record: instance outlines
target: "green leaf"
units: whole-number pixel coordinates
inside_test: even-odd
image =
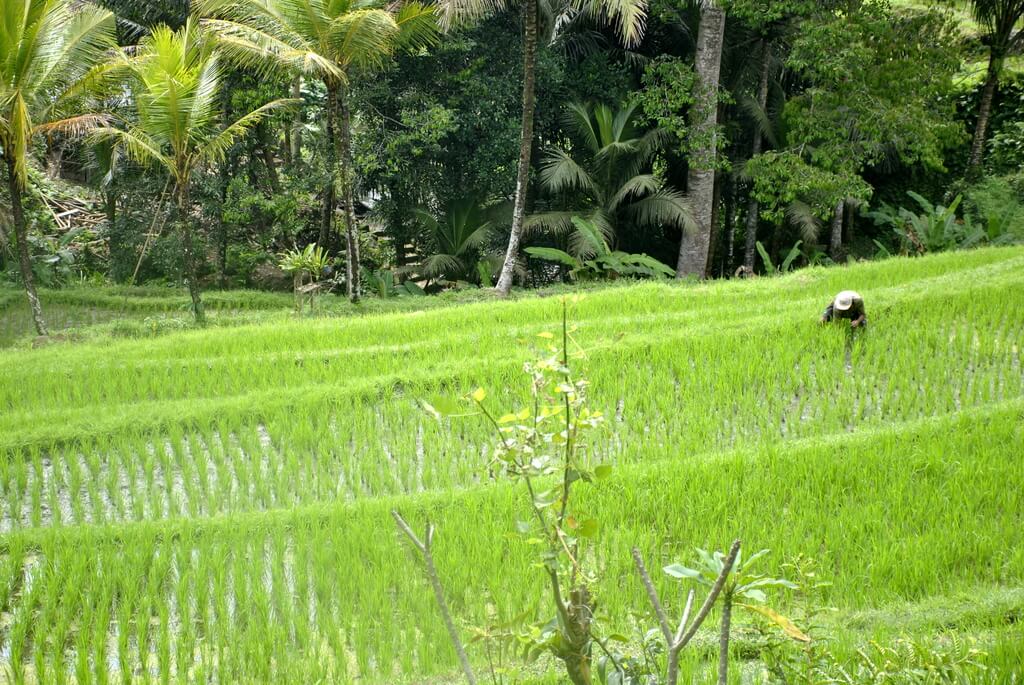
[[[581,264],[577,259],[565,252],[554,248],[538,247],[528,247],[524,251],[531,256],[548,261],[553,261],[561,263],[574,268],[578,268]]]
[[[763,603],[767,601],[767,597],[763,591],[758,589],[751,589],[749,588],[739,591],[739,594],[750,599]]]
[[[686,578],[700,578],[702,574],[698,571],[681,565],[682,564],[675,563],[663,568],[664,572],[670,576],[681,579]]]
[[[580,523],[576,532],[580,537],[587,538],[595,537],[599,530],[599,523],[596,519],[590,518],[592,519],[587,519]]]
[[[594,471],[594,475],[598,480],[602,480],[608,478],[612,473],[613,469],[612,465],[608,464],[602,464],[595,467]]]

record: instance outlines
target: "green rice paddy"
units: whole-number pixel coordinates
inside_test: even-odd
[[[532,551],[514,531],[524,495],[486,474],[492,432],[477,418],[434,421],[419,404],[485,387],[492,407],[511,410],[528,395],[522,365],[561,316],[559,297],[536,297],[384,314],[265,321],[130,341],[106,336],[79,343],[0,351],[0,681],[27,683],[244,682],[422,682],[456,673],[455,656],[415,558],[395,531],[388,511],[398,508],[420,527],[428,516],[440,529],[434,550],[455,615],[467,625],[479,623],[494,609],[510,615],[532,606],[543,589],[531,579]],[[1011,682],[1024,654],[1024,534],[1024,249],[1006,247],[799,272],[783,278],[701,285],[647,284],[614,286],[589,292],[571,309],[593,405],[609,417],[595,454],[615,466],[614,476],[584,492],[581,504],[604,524],[592,564],[601,569],[601,622],[630,635],[652,626],[628,550],[638,545],[654,566],[690,556],[693,547],[724,547],[737,536],[752,548],[773,549],[764,568],[773,569],[799,554],[813,557],[831,582],[825,600],[839,610],[834,629],[841,645],[904,633],[931,640],[952,629],[989,652],[992,677]],[[849,287],[864,294],[871,328],[858,336],[815,322],[832,294]],[[700,678],[700,650],[689,665]]]

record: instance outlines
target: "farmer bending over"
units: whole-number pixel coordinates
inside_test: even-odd
[[[856,291],[841,291],[828,306],[822,315],[820,323],[825,323],[840,319],[850,321],[852,328],[865,327],[867,322],[863,298]]]

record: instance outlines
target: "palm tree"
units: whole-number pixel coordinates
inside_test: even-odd
[[[425,210],[415,212],[420,222],[428,231],[434,250],[417,269],[422,275],[432,279],[444,278],[448,280],[474,280],[478,277],[479,249],[494,230],[495,222],[487,209],[483,207],[477,197],[470,197],[454,200],[445,207],[440,218]]]
[[[988,66],[978,111],[978,116],[969,159],[969,170],[974,173],[980,167],[983,157],[986,134],[993,100],[1005,58],[1008,54],[1024,45],[1024,29],[1017,26],[1024,17],[1024,0],[972,0],[973,12],[976,21],[984,27],[989,50]]]
[[[574,201],[568,211],[547,212],[530,216],[525,223],[529,229],[545,228],[557,234],[569,235],[569,252],[576,257],[591,257],[594,242],[580,233],[572,218],[581,215],[598,228],[609,245],[614,246],[617,233],[624,224],[658,228],[666,225],[688,231],[694,220],[686,199],[679,191],[667,187],[649,170],[652,159],[666,137],[660,129],[643,132],[636,125],[637,105],[629,105],[617,112],[603,104],[592,107],[575,103],[568,105],[566,124],[576,132],[580,145],[572,148],[579,151],[575,159],[565,148],[551,149],[542,164],[540,177],[543,187],[552,194],[568,194]]]
[[[354,72],[377,68],[400,47],[415,48],[431,44],[436,39],[436,21],[433,9],[415,1],[400,4],[377,0],[199,0],[196,11],[209,18],[205,22],[220,36],[224,47],[242,63],[262,66],[273,64],[322,80],[327,90],[327,114],[326,119],[328,183],[326,188],[320,244],[325,244],[332,227],[336,190],[339,180],[344,210],[347,251],[346,270],[348,297],[355,302],[359,297],[359,247],[355,228],[351,142],[351,113],[347,89]]]
[[[0,146],[6,165],[16,244],[21,274],[38,335],[48,335],[34,281],[27,239],[27,227],[22,196],[27,184],[31,142],[36,135],[55,132],[78,134],[102,122],[100,115],[82,113],[81,102],[92,69],[104,59],[108,50],[115,45],[115,22],[112,14],[88,4],[66,0],[4,0],[0,9]]]
[[[195,318],[200,324],[205,320],[198,282],[198,266],[190,219],[189,189],[192,175],[202,164],[222,159],[233,142],[256,125],[273,110],[289,104],[291,100],[275,100],[247,114],[225,127],[221,126],[220,92],[222,63],[214,40],[192,19],[176,32],[165,25],[154,29],[129,56],[123,56],[118,68],[124,71],[134,99],[136,117],[122,128],[100,127],[94,132],[96,142],[113,142],[130,158],[141,163],[158,164],[166,168],[172,180],[187,280]]]
[[[539,19],[542,9],[538,0],[524,0],[523,13],[524,44],[523,53],[523,85],[521,126],[517,177],[512,212],[511,231],[505,257],[496,288],[497,293],[505,297],[510,291],[522,237],[532,149],[535,102],[535,74]],[[628,47],[639,43],[645,27],[647,4],[646,0],[568,0],[566,8],[546,7],[544,13],[553,16],[566,12],[586,14],[613,24],[620,37]],[[473,21],[495,12],[504,10],[507,4],[506,0],[441,0],[442,24],[448,26],[461,22]]]

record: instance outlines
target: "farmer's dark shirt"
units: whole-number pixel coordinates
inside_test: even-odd
[[[863,299],[857,298],[852,301],[852,305],[847,311],[840,311],[835,309],[834,302],[830,303],[823,314],[823,320],[830,321],[837,319],[854,320],[864,315],[863,323],[867,323]]]

